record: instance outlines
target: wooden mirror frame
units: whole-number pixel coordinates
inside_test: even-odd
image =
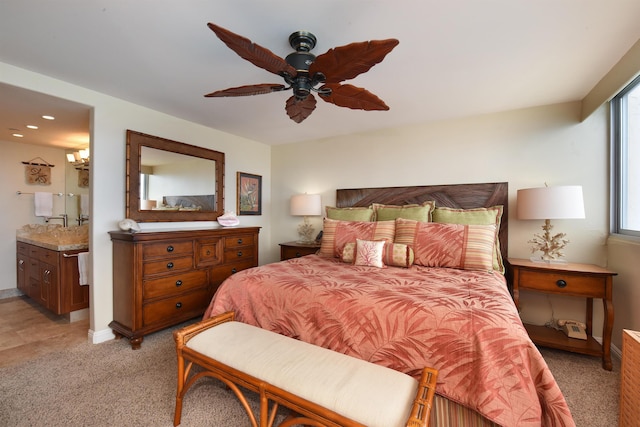
[[[224,214],[224,179],[225,157],[224,153],[209,149],[166,139],[130,130],[127,130],[126,145],[126,217],[139,222],[176,222],[199,221],[214,221],[220,216]],[[216,211],[182,211],[140,210],[140,179],[142,147],[146,147],[210,160],[215,162],[215,197]]]

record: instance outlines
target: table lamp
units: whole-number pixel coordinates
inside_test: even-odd
[[[298,233],[301,238],[297,241],[300,243],[305,243],[309,244],[314,242],[314,227],[309,223],[308,216],[317,216],[322,215],[321,196],[317,194],[304,194],[292,195],[290,203],[290,213],[294,216],[304,216],[304,221],[298,227]]]
[[[542,252],[541,258],[532,258],[533,261],[552,262],[565,262],[560,259],[565,255],[561,252],[569,241],[564,233],[558,233],[552,236],[551,231],[553,227],[550,221],[552,219],[581,219],[585,218],[582,186],[546,186],[546,187],[523,189],[517,191],[517,218],[523,220],[544,220],[543,235],[535,234],[533,239],[527,242],[532,244],[532,253],[538,251]]]

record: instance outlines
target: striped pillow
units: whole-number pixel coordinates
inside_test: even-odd
[[[323,226],[323,235],[319,255],[327,257],[340,258],[345,245],[350,242],[356,243],[356,239],[374,241],[381,240],[393,242],[395,234],[395,221],[382,221],[376,222],[354,221],[342,221],[325,218]]]
[[[495,238],[495,225],[475,225],[432,223],[427,223],[397,218],[395,243],[404,244],[412,247],[415,255],[414,264],[430,267],[443,267],[473,270],[493,270],[493,249]]]

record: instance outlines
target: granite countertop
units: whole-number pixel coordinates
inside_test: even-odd
[[[76,243],[56,242],[49,240],[39,239],[39,237],[33,238],[26,237],[22,236],[17,236],[16,239],[17,241],[30,244],[44,248],[56,251],[79,250],[88,249],[88,242],[80,243]]]

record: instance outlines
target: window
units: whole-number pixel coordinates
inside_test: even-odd
[[[611,100],[612,148],[612,232],[640,237],[640,78],[639,76]]]

